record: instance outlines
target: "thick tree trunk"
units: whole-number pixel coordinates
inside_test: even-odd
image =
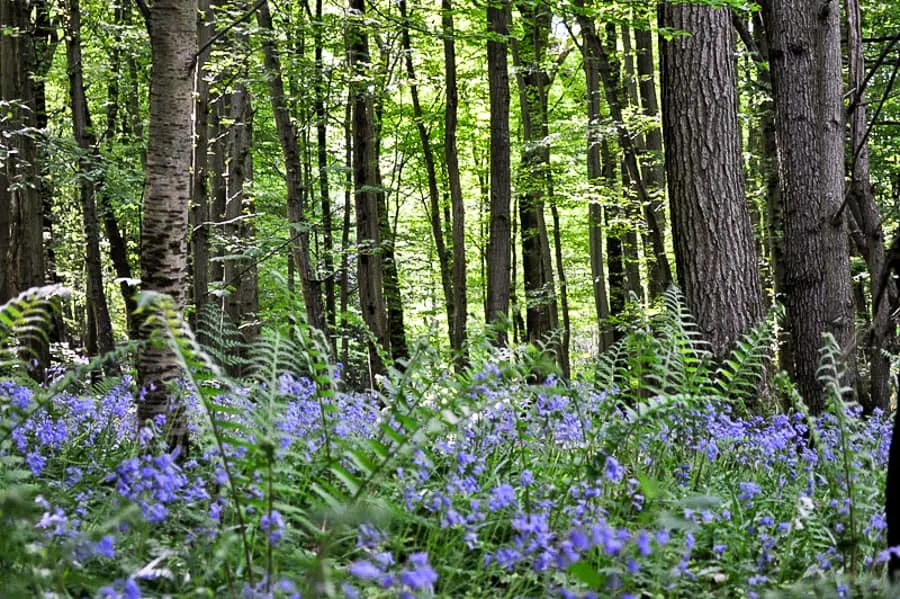
[[[752,230],[745,200],[737,106],[733,35],[729,10],[685,4],[666,4],[663,9],[664,26],[690,33],[661,43],[663,128],[666,147],[665,158],[678,278],[688,307],[716,357],[723,358],[741,336],[763,317],[763,302]]]
[[[309,324],[313,327],[327,333],[327,324],[322,302],[321,283],[315,276],[314,268],[311,262],[309,243],[309,225],[306,219],[305,191],[302,179],[302,169],[296,130],[287,107],[280,60],[278,56],[268,1],[263,1],[257,11],[257,23],[267,33],[262,42],[271,102],[285,163],[285,180],[287,187],[287,207],[289,220],[292,224],[290,235],[293,240],[292,251],[300,281]]]
[[[814,414],[824,409],[825,391],[817,378],[818,354],[824,332],[832,333],[847,357],[848,384],[855,385],[854,332],[846,227],[841,212],[844,171],[842,89],[839,18],[839,5],[818,0],[765,0],[762,4],[770,55],[774,95],[780,185],[785,209],[784,222],[786,304],[791,321],[794,352],[794,375],[801,395]]]
[[[487,7],[487,28],[490,36],[487,43],[488,73],[490,104],[490,179],[489,236],[486,258],[487,268],[487,282],[486,321],[488,325],[504,324],[509,315],[510,287],[510,242],[510,205],[511,201],[509,109],[510,98],[507,49],[507,38],[509,34],[507,0],[496,3],[490,2]],[[506,345],[506,331],[497,330],[493,341],[499,345]]]
[[[465,213],[459,167],[456,137],[458,118],[458,93],[452,0],[442,0],[442,26],[445,66],[446,98],[444,142],[444,157],[447,169],[448,185],[452,210],[452,240],[453,244],[452,267],[452,286],[454,295],[453,302],[454,307],[451,344],[457,365],[464,368],[468,361],[468,355],[466,347],[467,335],[467,291],[465,225]]]
[[[69,0],[67,8],[66,42],[70,97],[72,106],[72,122],[74,138],[79,148],[79,183],[85,241],[86,293],[87,321],[86,350],[92,356],[111,352],[114,348],[113,332],[104,289],[100,248],[98,218],[95,196],[96,191],[94,170],[97,166],[94,159],[99,157],[96,137],[93,131],[84,88],[81,43],[81,15],[79,0]]]
[[[34,80],[42,75],[36,49],[36,33],[32,18],[32,10],[36,11],[37,19],[45,18],[47,7],[43,2],[28,3],[11,0],[0,0],[0,101],[10,102],[0,133],[0,143],[9,148],[4,167],[0,172],[0,251],[0,301],[8,299],[29,288],[42,285],[45,280],[43,238],[43,222],[40,173],[38,160],[37,137],[29,131],[37,127],[37,95],[42,87]],[[29,363],[36,359],[36,366],[30,370],[35,379],[42,380],[44,371],[49,361],[49,348],[39,337],[29,339],[27,359]],[[18,35],[10,35],[8,31],[18,31]]]
[[[380,237],[380,223],[377,188],[378,184],[378,170],[375,131],[373,99],[368,89],[371,68],[367,34],[365,27],[365,4],[363,0],[350,0],[349,6],[352,18],[347,31],[351,67],[354,73],[352,88],[352,136],[357,248],[358,252],[357,265],[361,311],[371,334],[369,345],[370,386],[374,389],[377,385],[376,377],[387,373],[380,351],[390,352],[387,314],[383,285],[384,280]]]
[[[190,171],[193,140],[191,135],[193,63],[197,46],[197,3],[192,0],[155,0],[150,10],[148,25],[151,45],[150,127],[147,151],[147,185],[143,212],[141,246],[143,289],[170,295],[178,312],[184,309],[186,295],[186,246],[191,177]],[[186,454],[188,438],[187,416],[182,405],[171,403],[168,385],[180,376],[178,360],[165,343],[145,346],[138,358],[139,379],[146,393],[138,406],[138,419],[142,422],[166,414],[170,445]]]

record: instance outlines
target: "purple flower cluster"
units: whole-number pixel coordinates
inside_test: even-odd
[[[450,589],[504,585],[509,596],[682,596],[707,583],[724,593],[735,586],[755,595],[800,578],[813,563],[819,572],[841,573],[852,541],[873,555],[884,539],[885,521],[870,489],[879,489],[891,431],[884,414],[863,418],[852,409],[839,419],[828,414],[811,424],[802,414],[744,418],[722,402],[661,400],[648,412],[620,405],[616,396],[585,383],[529,385],[490,367],[475,376],[464,398],[466,410],[450,425],[417,432],[409,415],[382,410],[367,394],[336,393],[322,397],[310,380],[282,374],[275,389],[234,390],[215,398],[216,418],[228,436],[223,448],[199,438],[195,459],[180,461],[157,447],[165,422],[138,428],[130,380],[99,399],[63,394],[37,411],[33,393],[11,383],[0,383],[0,405],[14,429],[5,454],[20,460],[45,494],[31,527],[44,543],[71,546],[71,564],[104,562],[130,552],[129,535],[136,524],[148,535],[161,528],[186,532],[195,552],[214,547],[236,523],[229,486],[236,485],[244,519],[261,548],[290,565],[299,528],[293,514],[319,507],[315,496],[284,492],[306,482],[305,473],[340,466],[349,479],[373,470],[364,454],[387,460],[387,474],[366,489],[367,497],[406,508],[392,523],[360,526],[357,544],[334,556],[346,597],[360,596],[375,588],[400,597],[429,596]],[[94,507],[138,505],[142,517],[101,532],[90,516]],[[105,578],[99,597],[140,597],[138,573],[122,571]],[[273,577],[243,589],[246,597],[295,596],[294,584]],[[268,473],[276,478],[276,509],[268,500]],[[268,470],[259,461],[265,443],[274,459]],[[423,404],[420,419],[439,412]],[[195,404],[191,412],[197,427],[203,421]],[[869,558],[863,567],[880,568],[880,560]],[[260,407],[263,394],[272,404]]]

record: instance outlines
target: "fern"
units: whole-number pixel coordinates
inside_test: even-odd
[[[682,402],[706,401],[710,399],[742,402],[747,405],[754,405],[765,388],[761,386],[770,364],[774,345],[773,318],[762,321],[741,337],[724,361],[716,361],[695,320],[687,308],[681,292],[672,286],[659,299],[657,312],[637,314],[624,328],[624,336],[598,358],[595,364],[594,380],[600,387],[617,390],[622,404],[632,406],[645,403],[654,396],[663,399],[652,402],[657,409],[677,398]]]
[[[70,294],[67,288],[52,285],[27,289],[0,307],[0,371],[11,371],[23,367],[23,354],[26,359],[38,357],[35,348],[45,346],[49,343],[49,331],[52,325],[52,312],[57,309],[59,299]]]

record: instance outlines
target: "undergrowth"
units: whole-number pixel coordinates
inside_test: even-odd
[[[621,340],[578,379],[564,382],[552,376],[535,385],[529,352],[472,347],[472,365],[458,374],[427,344],[416,346],[404,368],[392,370],[379,392],[358,393],[345,389],[341,367],[326,360],[325,341],[300,325],[268,330],[250,347],[223,327],[196,338],[164,298],[146,296],[142,304],[148,316],[166,324],[164,337],[180,358],[185,376],[171,393],[189,409],[193,445],[188,456],[166,454],[166,418],[142,426],[135,421],[136,384],[129,375],[88,383],[103,359],[66,371],[40,387],[18,373],[21,343],[12,343],[22,315],[37,329],[53,289],[0,307],[7,380],[0,385],[0,507],[6,533],[0,537],[0,586],[5,596],[108,597],[722,597],[820,597],[891,596],[884,583],[882,496],[890,427],[884,413],[862,418],[857,407],[843,401],[841,364],[833,340],[825,340],[820,374],[831,395],[826,414],[812,419],[782,377],[771,372],[772,332],[767,322],[752,330],[725,361],[713,360],[676,290],[666,294],[659,311],[630,321]],[[767,399],[779,392],[792,407]]]

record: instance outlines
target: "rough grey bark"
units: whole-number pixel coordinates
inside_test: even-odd
[[[840,211],[843,195],[844,154],[839,5],[821,0],[765,0],[762,5],[770,56],[776,118],[779,176],[784,207],[785,279],[786,306],[791,320],[794,352],[794,377],[801,395],[814,414],[824,409],[825,393],[817,378],[818,354],[824,332],[833,334],[847,358],[848,384],[855,385],[854,328],[846,228]]]
[[[741,335],[763,317],[763,302],[752,228],[745,200],[738,118],[733,36],[729,10],[687,4],[665,4],[663,10],[663,25],[691,34],[662,41],[661,46],[662,109],[666,168],[678,279],[688,306],[716,357],[724,357]]]
[[[0,149],[4,154],[4,160],[0,165],[0,303],[8,301],[13,295],[10,288],[12,271],[12,264],[9,258],[11,223],[12,191],[10,186],[14,175],[14,165],[8,157],[16,127],[15,120],[11,118],[2,122],[0,141]],[[16,99],[18,93],[16,77],[18,58],[18,41],[14,36],[0,33],[0,101],[9,102]],[[0,32],[16,26],[17,17],[14,13],[14,4],[12,0],[0,0]]]
[[[380,224],[378,204],[378,170],[375,133],[375,123],[373,99],[368,89],[371,67],[367,33],[365,26],[365,4],[363,0],[350,0],[349,6],[351,19],[347,31],[351,68],[355,74],[351,88],[353,168],[356,218],[357,266],[361,312],[371,334],[368,344],[369,354],[370,386],[374,388],[377,384],[375,376],[386,374],[386,368],[381,356],[380,351],[390,351],[386,305],[383,290],[383,268],[380,244]]]
[[[69,85],[69,95],[71,100],[73,135],[78,146],[79,182],[85,250],[87,327],[85,348],[90,356],[109,353],[114,349],[114,337],[104,288],[99,235],[98,215],[96,201],[96,185],[97,177],[95,171],[99,166],[96,161],[99,156],[96,136],[93,130],[85,92],[83,76],[81,38],[81,12],[78,0],[68,0],[66,8],[66,43]]]
[[[196,0],[155,0],[150,8],[148,24],[151,45],[150,124],[147,151],[146,191],[143,212],[141,241],[142,285],[144,289],[169,295],[179,313],[184,308],[186,296],[186,246],[191,177],[190,170],[193,141],[191,132],[193,65],[197,45]],[[141,349],[138,360],[139,380],[145,391],[143,401],[138,402],[138,419],[142,422],[166,414],[170,445],[186,454],[188,439],[187,418],[183,406],[172,401],[168,384],[180,375],[178,360],[166,344],[153,344]]]
[[[518,83],[523,144],[517,187],[522,247],[522,258],[525,298],[527,339],[529,343],[546,343],[559,327],[555,287],[551,261],[551,253],[544,213],[544,204],[548,189],[550,163],[549,130],[547,119],[547,92],[551,79],[543,64],[549,40],[551,14],[546,2],[527,3],[521,2],[517,4],[521,16],[522,36],[514,46],[515,71]],[[558,360],[561,353],[554,345]]]
[[[3,173],[0,179],[0,208],[8,222],[0,235],[0,250],[5,250],[0,258],[4,263],[6,278],[5,284],[0,280],[0,294],[11,297],[29,288],[43,284],[44,276],[42,231],[43,221],[36,135],[24,132],[36,126],[35,109],[35,83],[33,77],[38,75],[31,9],[43,10],[21,1],[4,0],[0,6],[0,26],[17,34],[0,36],[0,101],[11,102],[9,116],[4,125],[4,143],[9,145],[12,153],[5,156]]]
[[[849,70],[848,77],[853,109],[850,114],[850,169],[851,178],[846,201],[853,219],[860,230],[863,242],[859,248],[867,263],[869,274],[869,288],[873,303],[878,301],[878,305],[871,305],[871,313],[867,318],[871,323],[871,332],[863,341],[869,363],[869,389],[860,391],[860,401],[866,409],[879,408],[888,412],[890,401],[889,385],[890,369],[890,359],[886,351],[893,342],[895,337],[891,313],[892,300],[897,296],[896,287],[891,279],[884,277],[885,261],[885,241],[879,212],[871,185],[868,146],[866,132],[867,127],[866,104],[863,97],[863,83],[866,75],[859,0],[846,0],[848,64]],[[887,281],[887,289],[881,289],[883,281]]]
[[[490,180],[489,237],[486,255],[487,279],[486,321],[488,325],[504,323],[509,316],[511,251],[510,220],[510,205],[511,201],[509,109],[510,96],[507,52],[509,29],[507,17],[508,7],[507,0],[489,3],[487,7],[487,28],[489,36],[487,43],[488,76],[490,103]],[[498,345],[506,345],[506,335],[504,331],[498,330],[494,339]]]
[[[29,288],[42,285],[45,279],[44,265],[42,185],[37,144],[38,110],[44,88],[39,81],[50,63],[42,64],[40,53],[42,21],[46,24],[48,5],[42,1],[27,2],[0,0],[0,101],[7,104],[0,134],[0,219],[0,293],[0,300],[8,299]],[[49,346],[40,338],[32,335],[27,344],[26,357],[31,376],[39,381],[43,380],[45,369],[49,362]]]
[[[466,345],[467,337],[467,291],[465,225],[465,213],[460,176],[456,136],[458,117],[458,92],[454,33],[453,11],[451,0],[442,0],[442,27],[445,67],[446,97],[444,136],[444,157],[447,169],[447,179],[452,210],[452,284],[454,296],[454,309],[451,344],[455,354],[456,364],[464,368],[468,361]]]

